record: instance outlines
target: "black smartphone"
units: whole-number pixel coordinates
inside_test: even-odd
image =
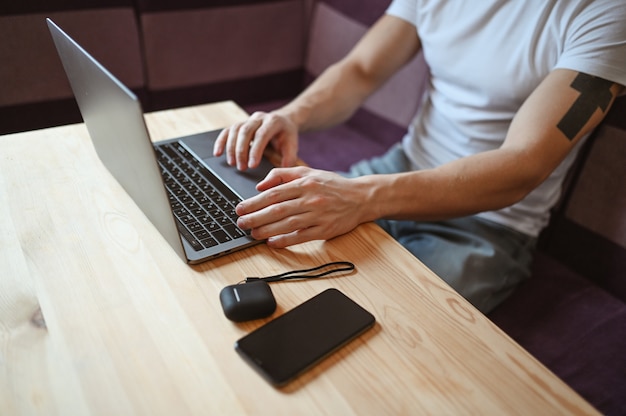
[[[327,289],[277,318],[265,324],[236,342],[235,348],[238,353],[269,382],[277,386],[282,386],[324,358],[373,326],[375,322],[374,316],[337,289]]]

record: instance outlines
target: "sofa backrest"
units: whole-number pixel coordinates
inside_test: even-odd
[[[95,0],[87,2],[78,0],[54,1],[34,0],[30,1],[7,1],[0,3],[0,109],[0,134],[81,121],[80,115],[64,72],[45,22],[45,17],[50,17],[131,88],[141,95],[144,87],[144,82],[140,44],[132,0]]]
[[[45,24],[45,17],[51,17],[124,83],[138,94],[146,111],[231,99],[242,105],[291,98],[301,91],[306,82],[319,74],[326,67],[343,56],[386,9],[391,0],[182,0],[175,2],[163,0],[96,0],[86,3],[79,0],[47,1],[36,0],[25,2],[3,2],[0,6],[0,83],[0,134],[46,127],[82,121]],[[420,102],[425,79],[425,65],[419,56],[381,90],[372,96],[350,122],[356,128],[384,143],[393,143],[403,135]]]
[[[594,281],[616,296],[626,301],[626,95],[616,100],[608,115],[586,144],[573,171],[571,180],[567,186],[561,203],[557,206],[550,224],[541,237],[540,249],[549,254],[584,276]]]
[[[306,26],[306,10],[304,0],[183,0],[176,1],[155,0],[136,0],[142,38],[145,50],[146,81],[149,92],[148,107],[153,110],[230,99],[242,105],[255,102],[292,97],[301,89],[303,79],[302,65],[304,57]]]
[[[95,0],[87,2],[79,0],[34,0],[25,2],[11,1],[0,4],[0,95],[0,134],[82,121],[45,23],[45,17],[51,17],[117,77],[138,94],[146,111],[177,107],[230,99],[242,104],[294,97],[300,90],[304,82],[303,64],[306,45],[307,19],[307,0],[182,0],[175,2],[163,0]]]

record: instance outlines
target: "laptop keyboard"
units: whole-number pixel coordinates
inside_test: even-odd
[[[179,143],[173,142],[155,146],[160,167],[166,186],[171,206],[180,232],[195,250],[212,247],[246,235],[236,224],[237,216],[235,212],[235,206],[242,200],[220,181]]]

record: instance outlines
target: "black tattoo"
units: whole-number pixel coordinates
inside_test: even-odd
[[[581,93],[557,126],[571,142],[591,118],[598,107],[603,111],[606,111],[613,97],[610,87],[614,84],[612,82],[593,76],[588,75],[584,73],[579,73],[570,86]]]

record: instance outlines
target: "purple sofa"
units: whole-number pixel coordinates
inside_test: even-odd
[[[327,66],[342,57],[386,8],[390,0],[92,0],[85,6],[81,0],[4,2],[0,8],[0,134],[81,121],[43,19],[51,16],[139,95],[147,111],[228,99],[233,99],[250,111],[272,109],[294,96]],[[611,416],[626,413],[626,97],[618,99],[606,120],[586,145],[568,181],[559,204],[555,207],[551,222],[541,236],[532,277],[489,316],[491,320],[601,411]],[[301,142],[301,157],[313,167],[344,171],[352,162],[381,153],[401,138],[420,103],[427,72],[423,59],[418,57],[367,102],[349,121],[333,129],[305,134]]]

